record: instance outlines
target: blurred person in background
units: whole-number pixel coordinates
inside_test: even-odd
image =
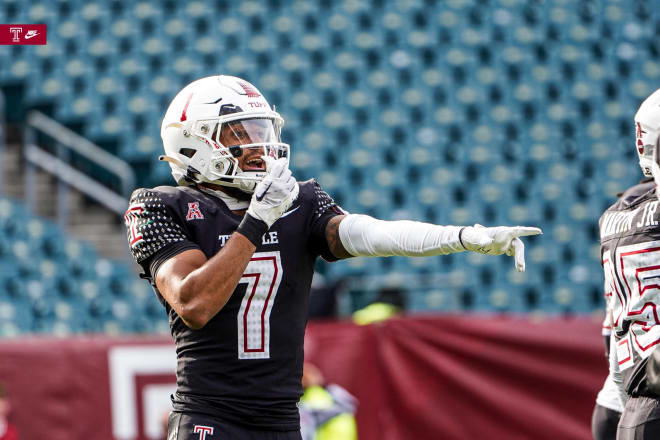
[[[0,385],[0,440],[18,440],[18,432],[16,428],[9,420],[9,415],[11,408],[9,396],[5,387],[1,382]]]
[[[635,116],[635,146],[643,174],[654,181],[650,184],[641,184],[630,189],[602,215],[599,221],[601,244],[601,255],[605,279],[606,292],[611,292],[610,310],[612,331],[610,347],[610,375],[617,386],[624,408],[618,424],[616,438],[620,440],[647,440],[660,438],[660,395],[653,384],[655,362],[648,361],[660,340],[660,322],[657,309],[660,304],[660,215],[658,208],[658,185],[660,181],[660,157],[658,153],[660,134],[660,88],[650,95],[641,105]]]
[[[613,379],[612,374],[608,374],[602,388],[598,393],[592,417],[592,433],[594,440],[612,440],[616,438],[617,427],[623,408],[623,403],[618,388]],[[604,294],[606,309],[602,332],[604,340],[606,359],[609,359],[611,347],[612,322],[612,313],[613,301],[617,300],[616,295],[616,288],[612,283],[612,279],[608,275],[604,289]],[[655,184],[652,178],[646,177],[638,184],[617,195],[620,203],[627,206],[654,188]]]
[[[316,365],[306,361],[303,365],[303,374],[302,379],[303,393],[299,405],[302,440],[357,440],[357,427],[354,415],[357,405],[355,397],[342,387],[335,384],[326,384],[323,375]]]
[[[125,217],[130,250],[167,312],[177,351],[177,391],[172,397],[173,411],[170,417],[168,440],[252,439],[300,440],[300,424],[297,404],[302,393],[301,385],[304,333],[307,320],[308,299],[315,261],[320,256],[329,261],[356,256],[433,256],[468,250],[485,254],[513,256],[516,270],[524,271],[524,246],[519,237],[542,233],[537,227],[442,226],[410,221],[385,221],[343,211],[315,180],[297,182],[289,169],[290,147],[279,139],[283,121],[253,85],[237,77],[211,76],[192,82],[177,94],[166,112],[160,131],[166,154],[160,158],[168,162],[177,185],[135,190]]]
[[[397,287],[384,287],[379,291],[375,300],[364,308],[358,310],[353,313],[353,321],[359,325],[367,325],[372,323],[385,321],[402,313],[406,308],[406,299],[405,294],[401,288]]]

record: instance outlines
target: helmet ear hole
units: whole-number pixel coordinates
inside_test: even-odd
[[[189,158],[191,158],[195,155],[196,151],[195,149],[189,148],[180,148],[179,151],[179,153]]]

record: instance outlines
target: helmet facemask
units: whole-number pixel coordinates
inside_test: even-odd
[[[276,112],[271,112],[262,116],[248,115],[238,113],[211,119],[197,120],[192,123],[189,131],[184,130],[184,136],[198,139],[197,148],[180,148],[179,153],[185,155],[189,164],[186,174],[188,179],[198,183],[211,183],[236,188],[247,193],[252,193],[257,183],[266,176],[266,168],[262,156],[268,156],[276,159],[289,157],[289,145],[281,142],[281,134],[282,120]],[[181,161],[164,156],[163,159],[182,166]],[[244,158],[243,170],[240,165],[240,158]]]
[[[229,186],[233,186],[249,193],[253,192],[256,184],[266,176],[266,165],[262,157],[267,156],[276,159],[289,157],[289,146],[281,142],[281,121],[276,118],[241,118],[237,115],[229,118],[221,118],[217,121],[212,121],[213,132],[210,136],[214,146],[219,146],[212,156],[209,171],[216,174],[218,184]],[[200,121],[203,128],[208,121]]]

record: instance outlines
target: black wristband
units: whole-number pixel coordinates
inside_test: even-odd
[[[459,235],[458,237],[461,245],[466,251],[467,249],[464,244],[462,240],[462,234],[464,230],[467,227],[463,226],[459,231]]]
[[[246,213],[243,218],[236,231],[243,235],[247,238],[257,247],[262,243],[262,236],[267,232],[269,228],[267,224],[261,220],[257,219]]]

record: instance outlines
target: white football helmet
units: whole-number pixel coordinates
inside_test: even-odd
[[[248,193],[253,192],[256,185],[266,174],[265,168],[241,170],[238,159],[246,149],[258,148],[266,155],[274,158],[289,157],[289,145],[281,142],[281,131],[283,120],[254,86],[246,81],[236,77],[222,75],[202,78],[190,83],[178,93],[169,106],[162,123],[161,132],[165,154],[158,159],[168,161],[174,178],[179,185],[190,185],[204,182],[234,187]],[[236,144],[224,145],[221,139],[228,143],[227,138]]]
[[[660,136],[660,88],[645,99],[639,108],[635,116],[636,142],[636,148],[639,158],[639,164],[645,176],[654,178],[657,188],[660,184],[660,168],[658,152],[658,143]]]

